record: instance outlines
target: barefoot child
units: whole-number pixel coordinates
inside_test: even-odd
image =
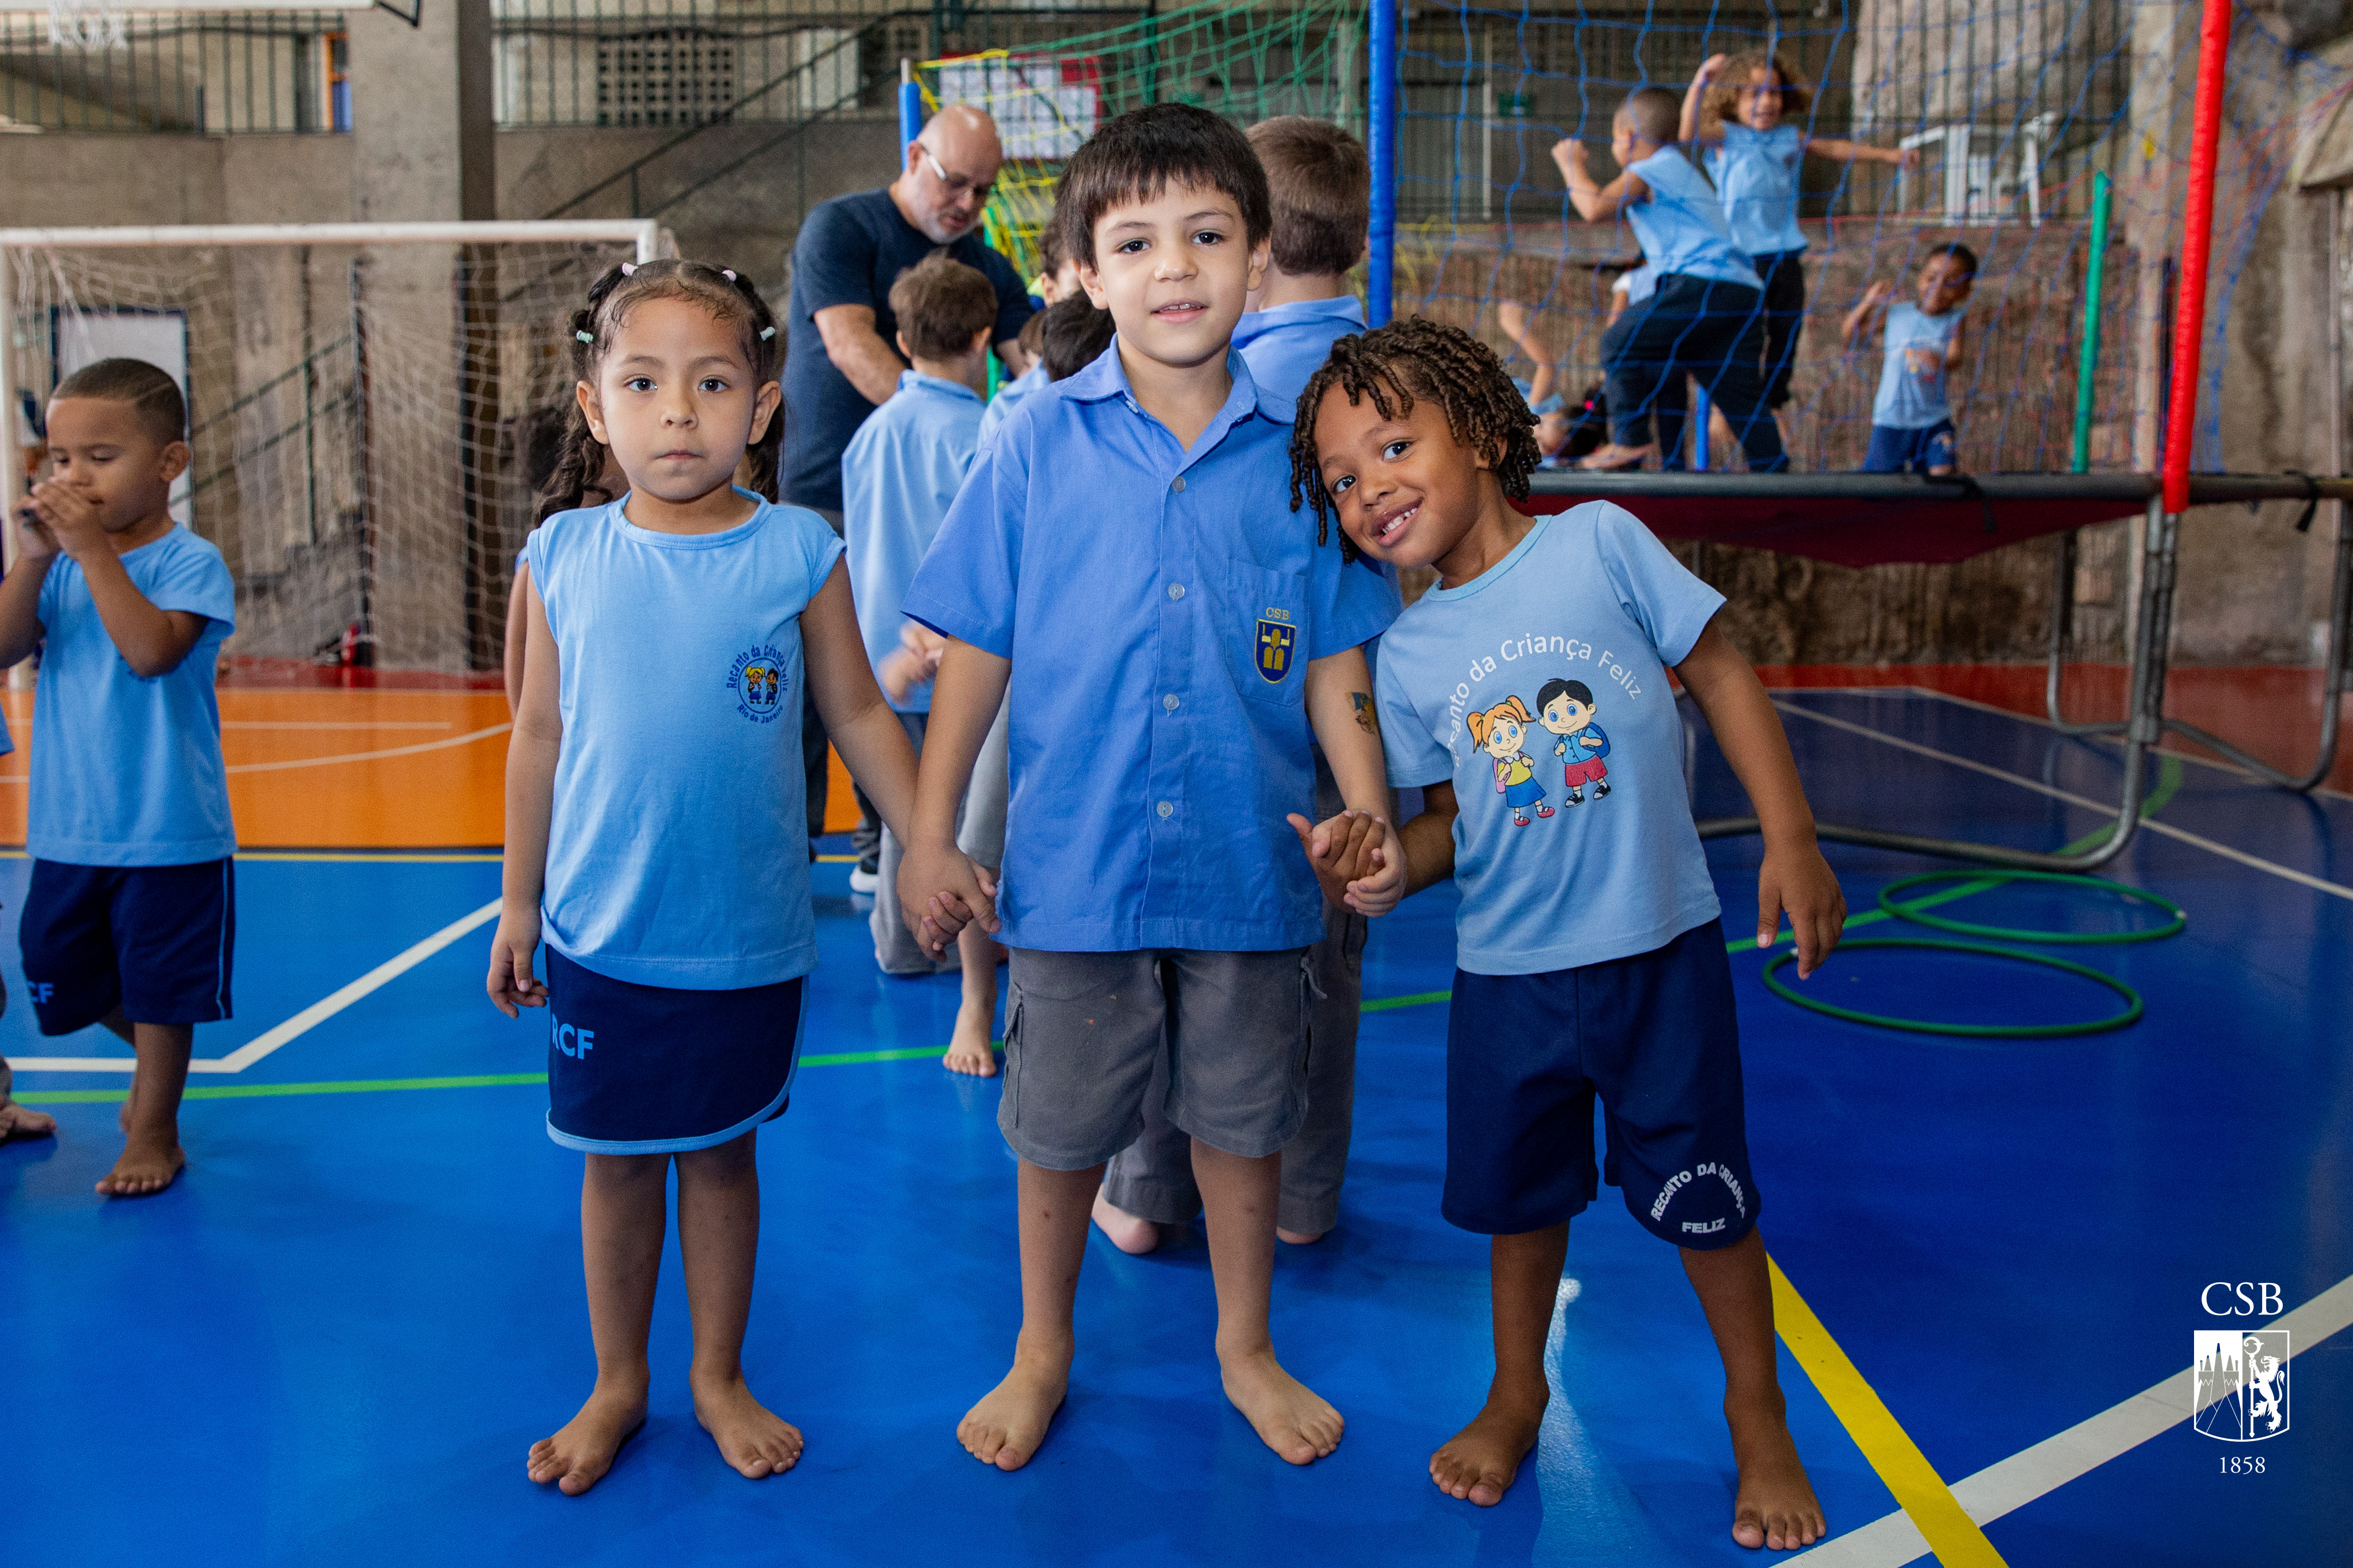
[[[1246,132],[1267,175],[1272,208],[1269,267],[1235,328],[1233,344],[1261,391],[1293,403],[1335,342],[1365,331],[1364,312],[1346,275],[1365,256],[1369,216],[1369,162],[1363,145],[1343,128],[1303,116],[1277,116],[1256,122]],[[1312,1245],[1335,1226],[1352,1134],[1363,950],[1369,933],[1366,916],[1328,899],[1322,910],[1323,933],[1309,952],[1313,983],[1307,1120],[1283,1150],[1276,1235],[1290,1245]],[[1139,1255],[1157,1247],[1165,1226],[1188,1221],[1200,1212],[1201,1197],[1191,1171],[1190,1141],[1147,1100],[1145,1131],[1109,1164],[1094,1220],[1122,1250]],[[1320,752],[1316,754],[1316,816],[1330,816],[1345,808],[1336,782]]]
[[[1344,345],[1309,389],[1317,413],[1294,437],[1293,484],[1362,551],[1398,566],[1436,566],[1441,580],[1386,634],[1377,675],[1393,784],[1423,786],[1427,808],[1405,830],[1410,889],[1453,878],[1461,895],[1449,1046],[1446,1218],[1491,1237],[1496,1368],[1485,1409],[1432,1458],[1432,1480],[1451,1496],[1495,1504],[1536,1440],[1549,1392],[1542,1362],[1571,1219],[1595,1197],[1594,1100],[1608,1119],[1608,1172],[1640,1224],[1682,1250],[1726,1369],[1726,1407],[1739,1480],[1732,1530],[1745,1546],[1798,1547],[1820,1536],[1823,1521],[1783,1420],[1768,1277],[1746,1145],[1737,1033],[1718,904],[1687,803],[1671,666],[1692,694],[1755,805],[1766,834],[1757,930],[1768,943],[1786,908],[1809,972],[1838,940],[1844,903],[1822,856],[1785,738],[1763,687],[1714,622],[1722,597],[1685,572],[1625,510],[1598,500],[1543,520],[1513,510],[1535,459],[1525,411],[1492,353],[1459,330],[1412,318]],[[1603,776],[1577,762],[1604,749],[1590,721],[1597,707],[1608,713],[1610,788],[1540,820],[1494,787],[1501,753],[1535,754],[1540,781],[1575,793]],[[1481,748],[1501,713],[1515,732]]]
[[[1092,1201],[1107,1161],[1139,1134],[1147,1093],[1191,1140],[1193,1175],[1203,1194],[1219,1312],[1216,1347],[1226,1394],[1268,1446],[1296,1465],[1333,1452],[1342,1418],[1276,1361],[1268,1318],[1282,1151],[1304,1117],[1306,951],[1321,933],[1317,876],[1291,838],[1314,801],[1310,738],[1321,742],[1350,806],[1387,817],[1362,648],[1395,615],[1396,592],[1381,574],[1317,545],[1281,502],[1293,402],[1261,390],[1229,340],[1267,261],[1270,198],[1264,170],[1240,130],[1207,110],[1167,103],[1126,113],[1096,132],[1066,165],[1056,208],[1086,290],[1118,323],[1114,344],[1090,367],[1022,405],[979,458],[907,596],[906,612],[951,639],[941,664],[901,896],[916,920],[937,894],[987,910],[953,843],[955,806],[1009,680],[1011,783],[1002,933],[1012,952],[1002,1130],[1018,1158],[1023,1322],[1011,1371],[958,1427],[975,1458],[1010,1471],[1032,1458],[1063,1400],[1074,1352],[1072,1312]],[[1367,915],[1386,910],[1402,881],[1395,837],[1382,821],[1380,867],[1341,894]]]
[[[1653,415],[1662,465],[1672,471],[1684,466],[1682,439],[1687,407],[1686,377],[1696,378],[1729,419],[1754,471],[1782,471],[1788,464],[1758,371],[1764,340],[1760,287],[1756,272],[1732,238],[1717,193],[1678,147],[1678,103],[1671,91],[1649,87],[1630,93],[1613,117],[1611,151],[1622,172],[1605,186],[1594,179],[1583,142],[1566,138],[1553,148],[1573,205],[1589,223],[1625,217],[1657,275],[1654,291],[1606,329],[1602,342],[1612,442],[1591,456],[1586,466],[1609,468],[1638,459],[1651,441]]]
[[[609,449],[628,479],[620,500],[550,516],[533,542],[524,690],[508,760],[504,895],[486,986],[500,1010],[549,1006],[549,1136],[586,1154],[580,1215],[597,1379],[576,1416],[530,1451],[527,1474],[575,1496],[596,1485],[648,1409],[648,1334],[665,1235],[668,1167],[677,1164],[679,1227],[694,1339],[690,1380],[695,1414],[730,1467],[754,1479],[792,1468],[803,1436],[759,1404],[745,1385],[740,1354],[751,1295],[759,1215],[755,1130],[785,1110],[797,1057],[805,977],[816,964],[798,728],[804,672],[841,754],[897,826],[912,800],[914,762],[904,732],[873,686],[836,536],[813,511],[776,505],[779,342],[768,308],[733,271],[666,259],[614,268],[572,320],[586,350],[564,481],[576,496]],[[758,494],[729,484],[748,447]],[[546,984],[532,973],[543,933],[548,944]]]
[[[19,931],[26,976],[44,1037],[100,1024],[133,1046],[139,1060],[121,1115],[125,1152],[96,1190],[110,1196],[142,1196],[168,1187],[185,1164],[176,1121],[196,1024],[228,1019],[235,920],[233,838],[215,687],[217,649],[234,627],[235,585],[218,549],[171,518],[171,487],[190,463],[184,395],[168,373],[142,361],[109,358],[68,375],[52,396],[46,430],[52,469],[22,512],[22,554],[0,588],[0,668],[41,649],[26,847],[35,862]]]
[[[1933,250],[1916,279],[1917,302],[1890,302],[1894,290],[1885,282],[1873,282],[1843,323],[1847,346],[1856,349],[1878,321],[1884,321],[1884,358],[1873,405],[1871,439],[1862,471],[1948,475],[1957,472],[1956,433],[1947,389],[1949,378],[1966,361],[1964,307],[1972,289],[1978,259],[1968,246],[1950,242]]]
[[[1798,219],[1801,166],[1807,157],[1846,163],[1867,161],[1904,167],[1917,163],[1917,153],[1810,134],[1787,120],[1808,111],[1811,94],[1775,53],[1715,54],[1703,63],[1683,101],[1680,140],[1698,144],[1722,199],[1734,242],[1752,261],[1763,286],[1765,407],[1776,412],[1787,404],[1804,315],[1805,288],[1800,258],[1808,244]]]

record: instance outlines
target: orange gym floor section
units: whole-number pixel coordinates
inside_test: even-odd
[[[364,689],[223,686],[219,697],[231,798],[240,845],[248,850],[295,849],[369,851],[495,848],[502,840],[502,778],[510,721],[502,693],[495,689],[408,689],[383,684]],[[2178,668],[2170,678],[2168,710],[2284,768],[2307,766],[2320,723],[2322,674],[2307,668]],[[1916,687],[2009,711],[2039,716],[2044,683],[2042,666],[1767,666],[1758,672],[1775,689]],[[29,690],[0,695],[17,752],[0,762],[0,843],[23,844],[33,700]],[[2111,719],[2122,711],[2126,673],[2120,667],[2083,665],[2069,669],[2063,693],[2071,720]],[[834,756],[825,828],[846,832],[858,817],[847,773]],[[2347,745],[2327,784],[2334,791],[2353,792],[2353,744]],[[2196,747],[2170,741],[2168,747],[2198,755]]]

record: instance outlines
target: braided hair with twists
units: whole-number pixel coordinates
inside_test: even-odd
[[[778,380],[786,347],[772,312],[750,280],[733,270],[691,259],[666,258],[618,264],[599,277],[570,320],[572,368],[576,381],[595,388],[601,365],[629,310],[647,300],[668,299],[688,300],[707,309],[716,320],[737,326],[756,386]],[[607,464],[608,451],[596,437],[575,398],[565,426],[561,454],[538,502],[537,521],[543,521],[554,513],[614,500],[600,484]],[[776,500],[786,409],[779,404],[760,437],[746,448],[752,468],[750,489],[768,500]]]
[[[1341,339],[1302,391],[1293,440],[1290,503],[1295,512],[1304,501],[1316,514],[1318,544],[1327,542],[1327,524],[1337,516],[1338,506],[1324,485],[1315,437],[1316,415],[1326,394],[1338,388],[1353,406],[1369,396],[1383,420],[1409,415],[1418,398],[1435,402],[1444,412],[1450,434],[1459,445],[1493,454],[1494,472],[1506,498],[1524,499],[1541,456],[1535,438],[1535,416],[1492,350],[1459,328],[1419,317],[1406,317],[1366,333]],[[1344,561],[1353,562],[1359,552],[1343,529],[1340,542]]]

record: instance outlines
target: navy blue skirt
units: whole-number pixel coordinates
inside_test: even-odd
[[[599,974],[549,948],[546,952],[550,1022],[548,1132],[553,1140],[569,1148],[607,1154],[670,1153],[717,1146],[784,1112],[797,1064],[803,997],[803,979],[734,990],[676,989],[638,984]]]

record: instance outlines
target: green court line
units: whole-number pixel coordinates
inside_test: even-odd
[[[303,1083],[201,1086],[186,1089],[185,1100],[216,1100],[545,1084],[545,1074],[509,1074]],[[803,1067],[857,1065],[915,1059],[943,1054],[944,1047],[927,1047],[860,1052],[810,1055],[800,1058]],[[128,1098],[124,1089],[28,1090],[13,1097],[26,1104],[118,1103]],[[2179,757],[2160,756],[2158,784],[2143,804],[2142,818],[2153,817],[2175,798],[2184,780],[2184,768]],[[1368,1014],[1450,1002],[1451,990],[1365,1000],[1359,1011]],[[1912,901],[1912,907],[1926,908],[1948,903],[2001,885],[1990,880],[1964,883],[1950,890]],[[1851,931],[1894,918],[1876,909],[1849,917],[1842,929]],[[2079,853],[2094,844],[2109,830],[2101,828],[2063,847],[2061,854]],[[1726,952],[1748,952],[1759,946],[1753,937],[1726,943]],[[1778,936],[1772,947],[1790,938]]]

